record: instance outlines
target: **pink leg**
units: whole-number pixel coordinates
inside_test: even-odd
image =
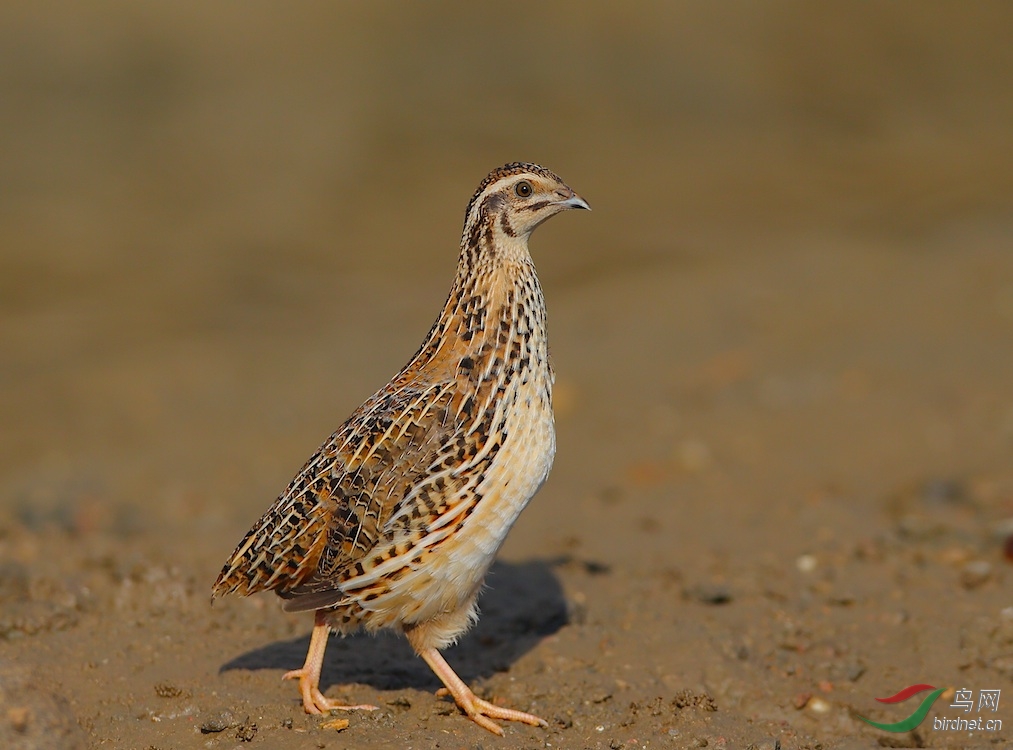
[[[350,706],[341,704],[325,697],[319,689],[319,684],[325,651],[330,630],[322,610],[315,612],[315,625],[311,635],[310,644],[304,666],[300,669],[289,671],[282,678],[287,680],[298,678],[300,692],[306,714],[322,714],[334,710],[377,710],[376,706],[366,704]]]
[[[521,722],[536,726],[548,726],[544,720],[531,714],[511,709],[501,708],[479,698],[469,689],[435,648],[430,648],[421,652],[420,655],[444,684],[449,694],[453,696],[458,706],[474,721],[484,728],[498,735],[503,735],[503,730],[491,719],[498,719]]]

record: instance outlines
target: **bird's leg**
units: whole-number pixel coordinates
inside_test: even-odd
[[[327,642],[331,627],[327,624],[324,610],[318,610],[315,614],[315,621],[305,662],[302,668],[290,671],[283,675],[283,680],[298,678],[300,692],[306,714],[322,714],[334,710],[377,710],[377,706],[365,704],[359,705],[344,705],[325,697],[319,689],[319,684]]]
[[[537,716],[516,710],[499,707],[487,701],[478,698],[459,677],[435,648],[429,648],[419,652],[421,656],[445,685],[448,693],[453,696],[458,706],[474,721],[484,728],[498,735],[503,735],[503,730],[492,719],[518,721],[536,726],[547,726],[546,722]]]

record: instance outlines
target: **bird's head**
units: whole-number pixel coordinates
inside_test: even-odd
[[[518,240],[525,242],[535,228],[550,217],[567,209],[590,209],[587,203],[549,169],[530,163],[511,163],[492,171],[480,184],[468,206],[462,243],[475,248],[480,242],[509,242]]]

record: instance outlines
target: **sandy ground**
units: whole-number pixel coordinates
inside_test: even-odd
[[[1002,747],[1013,735],[1013,603],[1008,539],[1013,532],[1013,50],[1008,3],[742,3],[622,8],[608,4],[418,8],[397,2],[374,7],[101,3],[0,9],[0,746],[12,748],[727,748]],[[403,640],[358,636],[330,643],[323,681],[328,694],[381,706],[344,727],[304,715],[283,672],[302,663],[311,618],[283,614],[269,595],[209,605],[210,586],[229,551],[323,438],[408,359],[436,314],[452,278],[463,205],[490,168],[520,158],[556,169],[595,209],[553,220],[531,243],[548,302],[557,384],[558,459],[551,479],[514,528],[488,581],[480,625],[446,656],[480,695],[547,717],[548,729],[511,725],[500,740],[462,718]],[[1002,692],[997,711],[960,712],[947,692],[914,732],[884,733],[859,720],[901,721],[917,704],[875,702],[913,683]],[[933,720],[960,717],[1002,720],[1002,731],[940,731]]]

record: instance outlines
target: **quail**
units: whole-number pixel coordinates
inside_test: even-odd
[[[541,718],[478,699],[439,653],[458,639],[477,619],[476,602],[485,576],[510,527],[549,474],[555,451],[552,391],[554,376],[548,353],[544,298],[527,245],[532,231],[545,220],[567,209],[589,209],[589,205],[550,170],[531,163],[511,163],[494,170],[480,183],[467,208],[456,275],[444,307],[415,355],[393,379],[365,402],[319,448],[229,557],[213,587],[213,597],[273,590],[282,600],[285,611],[316,614],[305,665],[284,675],[298,681],[304,707],[308,714],[373,706],[346,706],[324,696],[318,687],[329,633],[391,629],[401,632],[469,718],[496,734],[503,734],[495,719],[545,725]]]

